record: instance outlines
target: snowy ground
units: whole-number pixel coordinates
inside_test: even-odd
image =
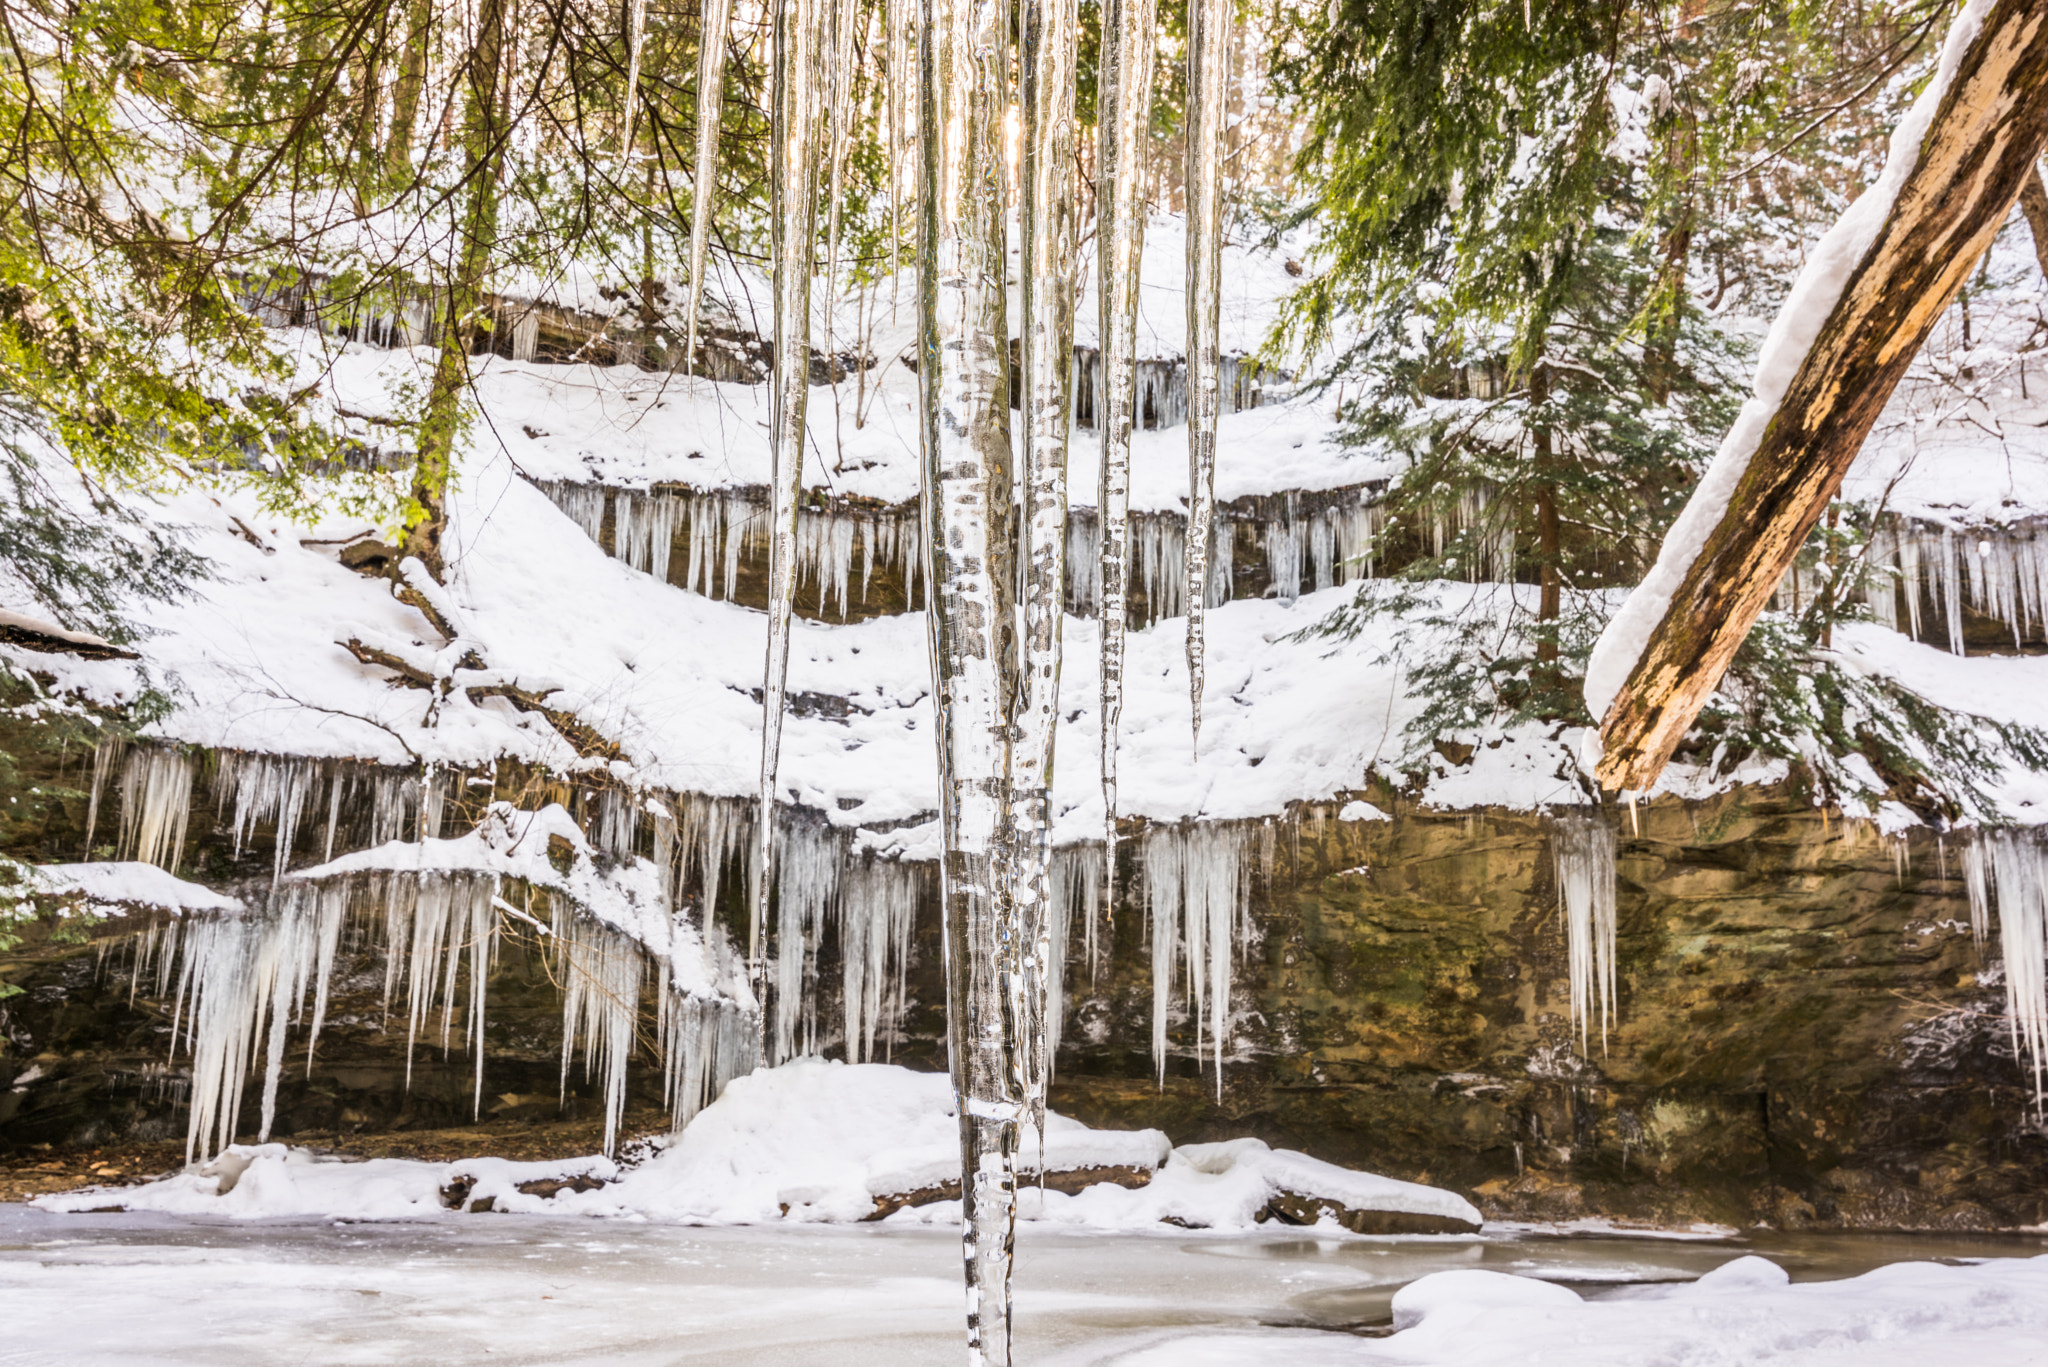
[[[960,1354],[958,1239],[953,1230],[709,1229],[643,1224],[445,1218],[388,1224],[205,1221],[153,1215],[64,1216],[0,1205],[0,1303],[8,1306],[0,1362],[12,1367],[106,1364],[549,1364],[953,1364]],[[1030,1364],[1537,1364],[1724,1364],[2020,1367],[2048,1362],[2047,1240],[1779,1236],[1752,1244],[1620,1237],[1561,1238],[1523,1232],[1478,1239],[1373,1239],[1292,1235],[1084,1235],[1029,1226],[1020,1234],[1018,1362]],[[1698,1288],[1681,1285],[1753,1251],[1769,1256],[1802,1282],[1855,1276],[1898,1259],[1998,1259],[1984,1266],[1894,1265],[1859,1281],[1785,1287],[1771,1271],[1749,1262]],[[1384,1338],[1356,1333],[1423,1305],[1421,1326]]]

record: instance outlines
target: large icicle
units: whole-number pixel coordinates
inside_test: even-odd
[[[1223,1084],[1223,1057],[1229,1033],[1234,954],[1239,940],[1248,871],[1242,826],[1199,825],[1154,827],[1146,836],[1142,851],[1148,914],[1152,924],[1153,1052],[1160,1079],[1164,1079],[1177,954],[1184,966],[1185,994],[1195,1026],[1194,1052],[1199,1060],[1205,1034],[1209,1043],[1219,1099]]]
[[[805,447],[811,328],[811,282],[815,263],[819,125],[824,52],[824,0],[784,0],[775,10],[771,178],[774,309],[774,365],[771,382],[772,501],[762,741],[756,830],[759,879],[750,928],[750,954],[757,998],[772,876],[778,765],[797,565],[797,520]]]
[[[847,1062],[865,1062],[873,1059],[875,1040],[886,1014],[899,1019],[904,1005],[904,985],[922,877],[917,866],[897,861],[869,860],[850,865],[840,876],[839,910],[845,1049]]]
[[[1105,827],[1105,896],[1115,896],[1118,729],[1122,702],[1129,567],[1128,528],[1131,441],[1135,420],[1137,327],[1145,204],[1143,176],[1151,112],[1157,0],[1104,0],[1101,27],[1104,38],[1098,76],[1098,121],[1097,210],[1099,322],[1103,377],[1096,408],[1102,451],[1098,511],[1100,530],[1100,757]]]
[[[562,1090],[564,1098],[576,1041],[582,1039],[584,1074],[599,1076],[603,1090],[604,1122],[603,1153],[613,1154],[624,1110],[626,1070],[634,1045],[644,964],[642,951],[635,941],[570,909],[565,899],[557,899],[552,940],[562,960],[560,971],[563,994]]]
[[[1027,1041],[1026,1087],[1032,1122],[1041,1135],[1055,1042],[1048,1026],[1058,969],[1052,961],[1053,918],[1065,910],[1053,904],[1050,877],[1050,795],[1059,704],[1066,566],[1067,478],[1074,312],[1072,289],[1075,237],[1072,173],[1078,23],[1076,0],[1023,0],[1020,65],[1024,139],[1020,187],[1023,260],[1022,301],[1024,566],[1019,627],[1023,656],[1011,773],[1012,887],[1023,944],[1022,1023]]]
[[[1024,1092],[1015,1004],[1017,929],[1003,848],[1009,839],[1010,713],[1016,686],[1014,522],[1005,308],[1007,255],[1002,135],[1008,64],[1006,0],[924,0],[920,65],[923,120],[919,314],[919,378],[931,645],[943,839],[941,894],[945,928],[950,1059],[962,1144],[962,1210],[970,1364],[1010,1363],[1009,1275],[1014,1236],[1016,1155]]]
[[[1187,11],[1186,225],[1187,411],[1190,479],[1185,553],[1187,636],[1192,741],[1198,747],[1205,674],[1205,617],[1209,592],[1208,562],[1215,501],[1214,481],[1220,400],[1220,274],[1224,192],[1222,138],[1229,79],[1231,0],[1189,0]]]
[[[120,857],[158,865],[175,873],[181,861],[190,809],[194,765],[192,757],[182,750],[140,745],[131,752],[120,783],[121,808]]]
[[[816,948],[825,919],[837,900],[841,844],[837,834],[813,824],[795,824],[778,842],[775,879],[777,914],[773,1064],[817,1051],[813,982]]]
[[[692,196],[690,253],[686,303],[686,362],[692,374],[697,372],[696,353],[705,264],[716,196],[727,26],[731,0],[702,0],[697,71],[697,141]]]
[[[623,163],[631,157],[643,52],[647,0],[628,0],[626,21],[627,78],[621,118],[621,137],[620,156]]]
[[[2006,991],[2008,1026],[2017,1062],[2033,1081],[2036,1118],[2043,1113],[2048,1071],[2048,849],[2037,830],[1984,830],[1966,847],[1965,858],[1973,927],[1981,942],[1987,924],[1991,899],[1996,899]]]
[[[1586,1049],[1590,1020],[1597,1000],[1604,1052],[1615,1005],[1616,953],[1616,839],[1614,829],[1597,813],[1559,813],[1550,819],[1553,854],[1561,910],[1566,923],[1571,1009],[1582,1052]]]

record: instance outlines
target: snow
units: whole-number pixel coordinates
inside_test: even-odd
[[[398,1159],[343,1162],[279,1144],[236,1145],[190,1171],[135,1188],[97,1189],[38,1198],[40,1208],[56,1213],[97,1210],[114,1204],[130,1210],[254,1219],[294,1216],[395,1220],[437,1214],[444,1188],[474,1181],[471,1202],[492,1195],[496,1212],[574,1214],[712,1225],[863,1222],[876,1214],[878,1197],[901,1196],[959,1181],[960,1141],[949,1077],[892,1066],[802,1058],[736,1079],[653,1158],[624,1172],[602,1156],[525,1165],[484,1158],[432,1163]],[[1101,1130],[1049,1113],[1042,1154],[1047,1172],[1115,1169],[1154,1174],[1137,1190],[1100,1182],[1075,1195],[1031,1187],[1042,1145],[1028,1132],[1019,1150],[1020,1212],[1027,1219],[1094,1230],[1154,1230],[1163,1221],[1221,1231],[1252,1230],[1276,1193],[1287,1191],[1364,1211],[1398,1212],[1480,1223],[1479,1211],[1452,1192],[1341,1167],[1252,1138],[1174,1148],[1159,1130]],[[579,1174],[600,1178],[605,1186],[543,1198],[516,1192],[517,1183]],[[957,1221],[958,1201],[937,1200],[890,1215],[892,1225]]]
[[[1581,1367],[1824,1367],[1877,1364],[1900,1367],[1969,1362],[1976,1367],[2040,1367],[2048,1352],[2048,1257],[1995,1259],[1964,1266],[1904,1261],[1846,1280],[1791,1285],[1783,1268],[1754,1255],[1739,1258],[1689,1285],[1632,1287],[1590,1301],[1564,1286],[1483,1269],[1440,1271],[1404,1286],[1392,1299],[1395,1334],[1386,1339],[1333,1342],[1333,1336],[1232,1334],[1177,1337],[1153,1348],[1094,1360],[1126,1367],[1193,1367],[1226,1363],[1244,1367],[1387,1363],[1415,1367],[1528,1367],[1555,1363]]]
[[[112,649],[112,643],[101,637],[90,633],[73,631],[44,619],[0,607],[0,630],[11,629],[19,630],[75,646]]]
[[[93,914],[122,914],[126,909],[137,908],[175,912],[234,912],[243,909],[240,901],[199,884],[179,878],[157,865],[133,861],[102,861],[29,866],[34,890],[44,895],[81,898]]]
[[[1593,716],[1604,718],[1709,537],[1722,518],[1786,392],[1850,279],[1881,231],[1900,189],[1918,163],[1925,134],[1964,56],[1978,35],[1990,0],[1970,0],[1952,22],[1937,71],[1893,133],[1886,165],[1879,177],[1812,248],[1759,353],[1752,392],[1665,540],[1655,565],[1605,629],[1590,658],[1584,692]]]

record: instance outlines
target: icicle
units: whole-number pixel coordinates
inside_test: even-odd
[[[1048,1034],[1055,1047],[1061,1035],[1062,990],[1059,982],[1066,956],[1066,946],[1074,911],[1081,911],[1084,926],[1082,953],[1088,965],[1091,984],[1095,981],[1100,963],[1099,932],[1102,920],[1101,876],[1103,868],[1100,852],[1091,845],[1063,848],[1054,853],[1052,865],[1052,896],[1054,907],[1053,981],[1049,986]]]
[[[559,974],[563,987],[562,1097],[566,1100],[567,1080],[577,1041],[582,1039],[585,1076],[597,1074],[602,1088],[604,1112],[603,1153],[614,1154],[624,1109],[626,1070],[634,1045],[643,973],[643,952],[634,940],[570,910],[558,899],[552,939],[561,960]]]
[[[827,269],[826,348],[828,355],[836,352],[836,304],[838,300],[843,181],[846,156],[852,140],[854,112],[854,90],[857,74],[854,43],[855,23],[861,0],[832,0],[832,44],[827,63],[828,107],[830,135],[828,189]]]
[[[841,849],[838,837],[831,831],[806,822],[792,826],[777,844],[775,890],[777,919],[773,1062],[780,1063],[798,1055],[816,1052],[813,1027],[799,1043],[798,1024],[813,1024],[805,1019],[813,997],[806,989],[814,971],[815,951],[823,925],[836,900]]]
[[[120,842],[121,857],[157,865],[175,873],[181,860],[189,816],[194,768],[192,756],[180,750],[151,746],[138,746],[131,751],[120,784],[122,811]]]
[[[904,984],[922,879],[915,865],[872,859],[850,866],[842,876],[838,904],[846,1061],[863,1063],[874,1058],[874,1041],[884,1019],[900,1019],[904,1006]]]
[[[1241,912],[1247,893],[1246,828],[1208,824],[1152,828],[1143,840],[1142,855],[1148,914],[1152,924],[1153,1054],[1162,1083],[1168,1049],[1167,1028],[1173,1007],[1177,957],[1195,1027],[1194,1052],[1199,1059],[1205,1034],[1209,1041],[1218,1097],[1223,1086],[1222,1063],[1229,1032],[1234,955],[1243,946],[1248,919]]]
[[[1614,1009],[1616,968],[1615,832],[1600,814],[1557,813],[1550,822],[1560,908],[1566,923],[1572,1017],[1579,1033],[1581,1053],[1586,1048],[1590,1018],[1597,1000],[1604,1054]]]
[[[646,7],[646,0],[628,0],[626,38],[628,68],[624,103],[622,112],[620,158],[623,163],[631,158],[642,56]]]
[[[1025,1098],[1034,1130],[1043,1136],[1045,1100],[1057,1041],[1047,1023],[1056,1016],[1057,965],[1052,960],[1055,918],[1064,916],[1051,887],[1050,792],[1059,704],[1067,551],[1067,480],[1074,314],[1072,286],[1075,246],[1072,176],[1078,23],[1076,0],[1023,0],[1020,60],[1023,137],[1019,219],[1022,229],[1022,477],[1024,566],[1018,629],[1023,654],[1011,765],[1011,889],[1021,939],[1018,1020],[1025,1039]]]
[[[115,763],[125,748],[125,743],[102,736],[95,745],[93,775],[90,792],[82,859],[89,861],[93,858],[93,842],[106,783]]]
[[[657,1031],[663,1055],[665,1095],[669,1106],[672,1130],[679,1132],[702,1108],[719,1095],[728,1079],[751,1072],[758,1062],[759,1020],[732,1001],[688,995],[671,986],[659,991]]]
[[[238,859],[258,823],[268,820],[274,827],[273,880],[281,879],[289,865],[292,848],[308,797],[318,776],[318,767],[309,760],[222,752],[214,781],[217,798],[223,800],[230,791],[234,797],[234,812],[230,828],[234,858]]]
[[[2008,1030],[2017,1062],[2033,1081],[2035,1117],[2044,1113],[2044,1096],[2048,1096],[2048,849],[2039,830],[1980,830],[1964,852],[1973,928],[1981,941],[1994,897],[1997,906],[2006,993]]]
[[[1157,0],[1105,0],[1101,16],[1102,50],[1098,74],[1097,236],[1099,245],[1098,280],[1103,377],[1095,408],[1102,446],[1098,515],[1100,522],[1100,762],[1105,824],[1105,894],[1114,897],[1117,832],[1117,740],[1122,702],[1128,584],[1128,518],[1131,440],[1136,418],[1134,380],[1145,204],[1144,172],[1151,115]]]
[[[1199,745],[1205,670],[1205,615],[1209,588],[1208,565],[1214,509],[1214,478],[1220,398],[1220,272],[1224,198],[1222,134],[1229,79],[1231,0],[1189,0],[1187,15],[1186,207],[1187,407],[1190,477],[1186,547],[1187,655],[1190,687],[1192,744]]]
[[[186,934],[173,1030],[174,1043],[181,1023],[191,1060],[192,1089],[186,1148],[187,1165],[233,1143],[245,1081],[253,1054],[257,984],[252,963],[255,938],[249,924],[238,917],[197,922]]]
[[[690,252],[686,302],[686,362],[693,376],[698,371],[697,350],[704,271],[716,197],[726,40],[730,0],[702,0],[697,71],[697,141],[692,196]]]
[[[614,497],[614,555],[633,567],[663,581],[667,580],[676,526],[685,509],[684,501],[673,495],[621,490]]]
[[[602,485],[574,483],[563,481],[537,482],[537,487],[594,542],[601,540],[602,528],[607,506],[607,491]]]
[[[947,950],[949,1050],[961,1133],[969,1361],[977,1364],[1010,1362],[1009,1271],[1014,1238],[1016,1149],[1026,1090],[1016,1008],[1021,956],[1004,846],[1014,839],[1009,810],[1011,707],[1019,686],[1013,597],[1016,577],[1009,414],[1003,149],[1008,17],[1006,0],[925,0],[921,61],[923,126],[919,375],[930,633],[944,848],[940,879]]]
[[[804,457],[811,335],[811,279],[814,267],[818,184],[817,149],[824,51],[823,0],[786,0],[775,10],[771,188],[771,205],[775,335],[771,393],[773,465],[762,742],[756,830],[756,863],[762,871],[750,926],[750,952],[758,985],[773,860],[778,763],[797,566],[796,526]]]

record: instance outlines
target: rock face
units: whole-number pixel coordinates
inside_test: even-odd
[[[1163,1084],[1151,1057],[1151,940],[1133,863],[1097,963],[1084,962],[1077,925],[1053,1107],[1095,1127],[1164,1129],[1176,1144],[1251,1135],[1345,1165],[1456,1189],[1493,1217],[1959,1229],[2048,1221],[2048,1139],[2007,1041],[1995,945],[1973,945],[1957,851],[1918,835],[1902,849],[1822,815],[1792,791],[1745,791],[1702,804],[1655,803],[1619,820],[1619,1013],[1603,1045],[1596,1022],[1583,1051],[1570,1024],[1564,940],[1545,825],[1534,814],[1414,812],[1385,792],[1365,794],[1396,819],[1346,823],[1314,808],[1280,826],[1273,865],[1253,888],[1222,1080],[1196,1066],[1192,1019],[1173,1019]],[[179,1059],[169,1059],[169,1003],[105,970],[99,946],[31,940],[0,960],[0,975],[25,991],[0,1003],[0,1151],[180,1137]],[[310,1077],[299,1042],[286,1069],[274,1138],[346,1144],[469,1123],[473,1082],[459,1023],[445,1058],[437,1028],[417,1047],[410,1092],[404,1085],[404,1020],[384,1024],[376,947],[355,945]],[[483,1106],[489,1147],[559,1121],[560,1006],[537,954],[510,944],[493,972]],[[942,1067],[938,908],[920,908],[908,1006],[886,1046],[897,1063]],[[835,1055],[837,948],[828,938],[819,961],[821,1042]],[[653,1121],[659,1077],[636,1060],[632,1114]],[[587,1089],[572,1069],[568,1105],[588,1109]]]
[[[1342,1163],[1456,1188],[1496,1218],[1582,1218],[1962,1229],[2039,1222],[2048,1212],[2048,1143],[2006,1039],[1993,942],[1981,956],[1971,940],[1959,858],[1929,835],[1904,850],[1822,815],[1792,793],[1745,791],[1692,807],[1666,802],[1642,807],[1639,832],[1622,820],[1619,856],[1619,1014],[1603,1048],[1596,1023],[1584,1054],[1569,1023],[1566,957],[1546,833],[1533,815],[1403,813],[1386,823],[1304,822],[1252,906],[1260,944],[1238,973],[1235,1030],[1221,1093],[1180,1056],[1159,1088],[1145,1065],[1150,986],[1135,924],[1121,923],[1114,969],[1074,1000],[1054,1105],[1092,1124],[1149,1123],[1183,1141],[1250,1133]]]

